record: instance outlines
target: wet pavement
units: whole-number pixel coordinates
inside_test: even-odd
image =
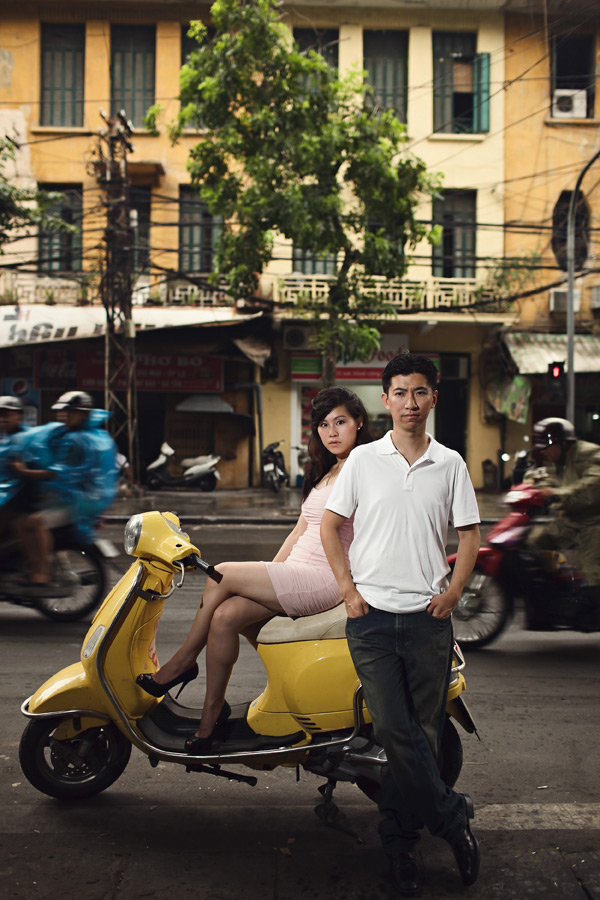
[[[127,493],[121,492],[104,517],[110,522],[126,521],[133,514],[154,509],[174,511],[184,521],[202,524],[218,523],[227,524],[293,524],[299,515],[301,503],[301,492],[299,488],[282,488],[278,494],[266,488],[255,488],[232,490],[218,489],[209,493],[188,489],[176,491],[171,490],[150,491],[145,488],[132,488]],[[503,513],[503,493],[479,491],[477,495],[482,523],[487,526],[498,520]]]

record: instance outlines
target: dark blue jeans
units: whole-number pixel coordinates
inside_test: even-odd
[[[394,614],[371,607],[367,616],[347,619],[346,633],[353,662],[363,686],[366,703],[372,717],[377,738],[386,751],[389,766],[377,797],[382,820],[378,828],[384,849],[390,857],[408,851],[419,838],[419,832],[425,825],[432,834],[453,843],[467,824],[463,796],[449,789],[440,777],[437,761],[444,720],[453,644],[451,619],[437,619],[428,613]]]

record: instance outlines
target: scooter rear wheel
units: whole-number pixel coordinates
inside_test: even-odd
[[[446,716],[441,741],[438,762],[441,777],[447,786],[452,788],[458,779],[462,768],[463,760],[463,751],[461,739],[455,726],[447,714]],[[357,786],[368,798],[376,802],[380,781],[363,776],[359,776],[356,781]],[[380,772],[382,779],[387,771],[386,765]]]
[[[479,567],[475,567],[452,614],[454,637],[463,650],[475,650],[480,649],[495,640],[505,627],[509,616],[510,606],[505,592],[500,582],[484,573]]]
[[[68,740],[59,740],[52,737],[63,719],[59,717],[30,720],[23,733],[19,748],[19,755],[22,771],[32,785],[40,791],[57,799],[68,801],[81,800],[99,793],[114,783],[121,775],[128,763],[131,752],[131,744],[112,723],[88,729]]]

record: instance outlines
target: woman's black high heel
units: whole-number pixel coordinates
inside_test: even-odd
[[[224,732],[224,726],[231,713],[231,709],[227,701],[225,701],[210,735],[206,737],[196,737],[188,738],[185,742],[184,749],[188,754],[196,756],[203,756],[209,753],[214,739],[222,736]]]
[[[137,676],[136,682],[144,691],[157,698],[161,697],[174,687],[181,683],[181,686],[176,695],[176,699],[187,684],[198,676],[199,670],[198,665],[196,662],[194,665],[169,682],[162,684],[158,684],[150,674],[141,674]]]

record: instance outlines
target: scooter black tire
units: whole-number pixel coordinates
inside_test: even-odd
[[[204,476],[200,482],[201,491],[206,492],[210,492],[215,489],[217,484],[217,480],[216,476],[212,472],[208,475]]]
[[[36,608],[51,620],[63,622],[77,621],[87,616],[98,607],[105,595],[106,579],[103,557],[93,545],[64,547],[55,552],[55,566],[61,568],[57,581],[68,584],[72,588],[70,594],[54,597],[50,594],[46,597],[35,598]]]
[[[280,482],[278,477],[275,472],[272,471],[267,473],[266,478],[266,482],[267,486],[277,494],[280,490]]]
[[[75,737],[65,740],[55,740],[52,735],[63,719],[59,717],[30,720],[23,733],[19,748],[19,758],[23,773],[30,783],[41,792],[62,801],[79,801],[100,793],[114,783],[126,768],[131,752],[131,744],[123,734],[111,723],[85,730]]]
[[[476,565],[452,614],[454,638],[463,650],[478,650],[488,645],[499,636],[507,624],[511,611],[511,607],[504,587],[498,580],[486,574]]]
[[[451,788],[455,785],[462,769],[463,761],[463,751],[461,739],[455,726],[450,718],[446,716],[441,742],[438,763],[441,777],[447,786]],[[380,782],[364,776],[358,776],[356,783],[360,790],[370,799],[377,803],[377,798]],[[381,768],[381,778],[387,771],[387,765]]]
[[[146,486],[151,490],[158,490],[162,487],[162,482],[157,476],[152,474],[148,474],[146,478]]]

